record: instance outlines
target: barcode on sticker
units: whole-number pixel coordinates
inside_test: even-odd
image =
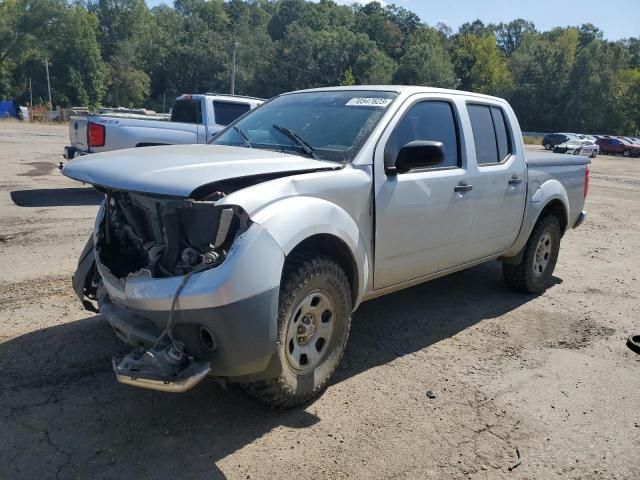
[[[363,97],[356,97],[350,99],[346,104],[346,106],[365,106],[384,107],[391,103],[392,99],[385,98]]]

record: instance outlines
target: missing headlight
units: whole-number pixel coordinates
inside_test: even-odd
[[[113,192],[109,193],[110,203],[106,218],[102,223],[98,232],[96,250],[102,264],[108,267],[113,274],[120,278],[142,269],[148,269],[154,277],[183,275],[197,268],[212,268],[223,262],[227,252],[237,235],[249,226],[247,214],[239,207],[218,207],[215,202],[184,199],[161,198],[129,192]]]

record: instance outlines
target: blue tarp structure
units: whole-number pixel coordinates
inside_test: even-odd
[[[0,100],[0,118],[18,118],[18,114],[16,104],[14,100]]]

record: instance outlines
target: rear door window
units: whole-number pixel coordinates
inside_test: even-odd
[[[491,114],[489,107],[478,105],[468,105],[468,110],[471,122],[473,134],[476,153],[476,160],[479,165],[497,163],[498,159],[498,150],[496,141],[496,137]]]
[[[213,102],[215,121],[216,124],[225,126],[231,123],[239,117],[250,110],[250,105],[245,103],[227,102],[214,100]]]
[[[502,162],[504,160],[512,153],[510,136],[508,132],[507,123],[502,109],[495,107],[491,107],[491,113],[495,130],[498,149],[498,162]]]
[[[174,103],[171,114],[171,121],[185,123],[194,123],[198,124],[202,123],[202,114],[200,106],[200,100],[194,99],[179,99]]]
[[[485,105],[469,104],[467,107],[471,122],[476,152],[476,158],[478,165],[496,164],[505,160],[512,152],[512,143],[507,122],[502,109]]]

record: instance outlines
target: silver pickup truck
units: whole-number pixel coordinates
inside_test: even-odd
[[[240,96],[209,94],[195,94],[177,96],[171,111],[170,122],[156,119],[145,119],[140,116],[109,114],[71,116],[69,123],[69,134],[71,145],[65,146],[63,156],[67,159],[86,154],[138,147],[181,144],[204,144],[226,126],[245,113],[263,103],[262,99]]]
[[[423,87],[395,86],[368,87],[360,86],[317,89],[284,94],[274,98],[220,132],[209,145],[151,148],[101,154],[67,164],[64,175],[93,185],[106,196],[72,282],[85,307],[101,312],[120,338],[137,348],[112,362],[119,382],[164,391],[186,391],[207,375],[243,384],[248,392],[273,405],[286,407],[303,403],[322,391],[338,366],[345,349],[353,311],[364,301],[488,261],[501,260],[507,285],[519,292],[540,294],[549,286],[564,232],[584,222],[590,160],[580,156],[526,153],[517,119],[506,100],[482,95]]]

